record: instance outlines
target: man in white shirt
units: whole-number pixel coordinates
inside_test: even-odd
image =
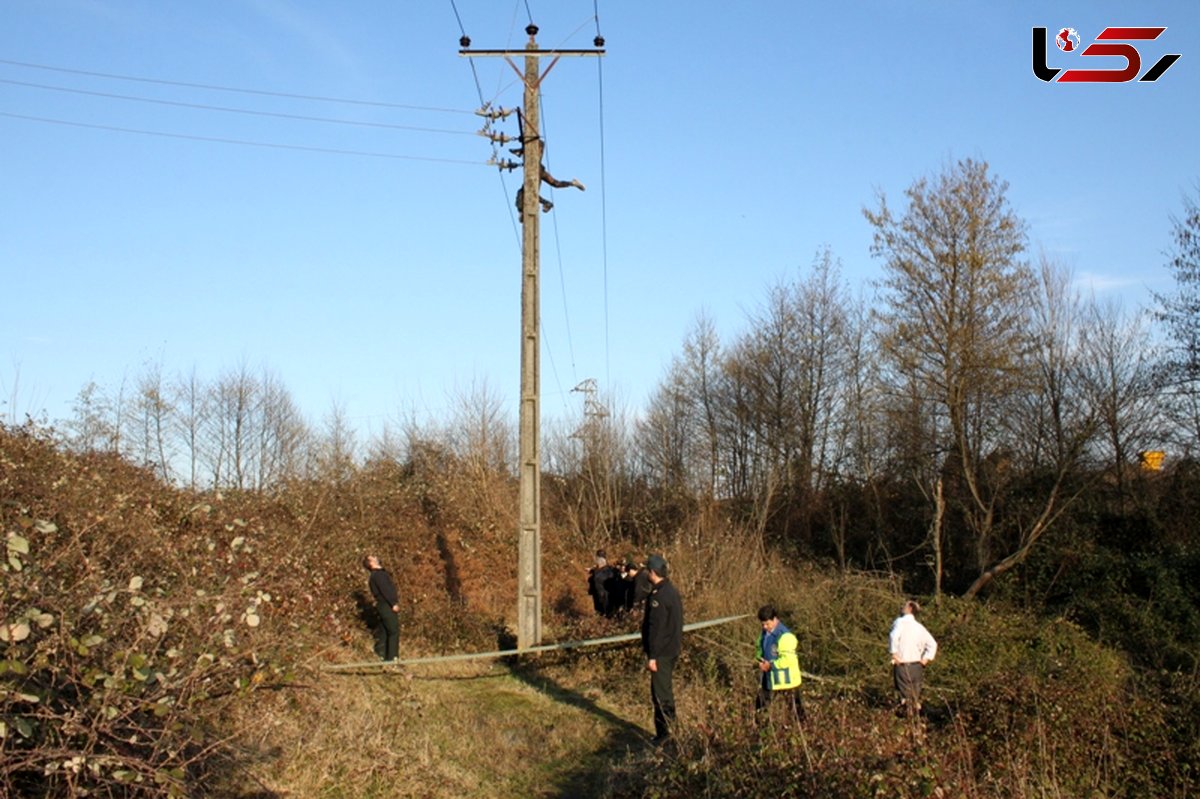
[[[901,697],[901,706],[910,716],[921,713],[920,695],[923,683],[924,667],[936,657],[937,643],[931,634],[915,617],[920,611],[920,605],[914,600],[909,600],[904,603],[901,614],[893,623],[889,637],[889,645],[893,667],[894,684]]]

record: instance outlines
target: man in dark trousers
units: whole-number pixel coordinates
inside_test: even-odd
[[[655,554],[647,558],[646,567],[652,587],[649,595],[646,599],[641,632],[642,645],[647,658],[647,668],[651,676],[651,695],[654,711],[655,745],[662,745],[670,739],[676,718],[672,681],[673,670],[681,651],[683,624],[683,609],[680,597],[674,585],[669,581],[667,563],[661,555]]]
[[[378,556],[368,555],[363,560],[363,565],[369,572],[369,587],[381,620],[381,628],[378,632],[375,651],[387,662],[396,661],[398,654],[399,630],[399,600],[397,588],[391,576],[382,566]]]
[[[631,599],[631,610],[634,606],[640,611],[644,610],[646,600],[652,588],[649,578],[649,573],[644,563],[640,564],[635,564],[632,582]]]
[[[595,565],[587,570],[587,576],[588,594],[592,596],[595,612],[599,615],[609,616],[610,600],[608,592],[612,574],[612,569],[608,564],[604,548],[596,551]]]
[[[894,622],[889,635],[889,646],[893,667],[893,678],[895,687],[901,698],[901,713],[912,718],[919,717],[921,710],[920,697],[923,683],[924,669],[937,655],[938,645],[928,629],[915,618],[922,611],[917,600],[908,600],[903,604],[901,614]]]
[[[797,655],[798,641],[796,637],[779,618],[774,606],[768,604],[760,608],[757,615],[762,630],[756,646],[756,664],[761,674],[760,685],[755,704],[756,718],[760,723],[768,716],[767,711],[772,701],[778,696],[790,709],[790,715],[798,725],[804,721],[805,715],[799,689],[801,684],[802,676]]]

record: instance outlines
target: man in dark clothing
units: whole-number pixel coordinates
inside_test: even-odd
[[[608,591],[613,569],[608,565],[604,549],[596,551],[595,565],[588,570],[587,575],[588,593],[592,598],[595,611],[598,615],[609,615],[610,602]]]
[[[376,607],[381,620],[381,628],[377,633],[375,652],[387,662],[396,661],[398,654],[399,628],[399,600],[397,588],[391,576],[382,566],[377,556],[369,555],[363,559],[363,565],[369,572],[369,589],[376,602]]]
[[[640,565],[635,564],[629,600],[631,609],[636,607],[640,611],[644,609],[646,599],[650,594],[652,587],[649,576],[649,572],[644,563]]]
[[[635,582],[638,571],[638,565],[633,558],[632,554],[627,553],[620,565],[614,604],[620,614],[630,613],[635,606],[634,597]]]
[[[683,609],[680,596],[667,576],[667,563],[661,555],[654,554],[647,559],[646,567],[652,587],[646,600],[641,633],[643,649],[647,657],[647,668],[651,675],[651,697],[654,710],[655,744],[660,745],[669,740],[676,717],[672,681],[673,671],[681,650],[683,623]]]
[[[613,566],[606,564],[597,568],[592,577],[595,593],[595,600],[597,613],[606,617],[611,617],[615,610],[613,589],[616,570]]]
[[[609,616],[619,616],[625,612],[627,599],[627,588],[629,584],[626,579],[627,564],[623,561],[619,561],[614,568],[612,578],[609,582],[608,592],[609,596]]]

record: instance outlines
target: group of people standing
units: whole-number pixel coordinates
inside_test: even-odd
[[[804,722],[805,714],[799,690],[802,678],[797,652],[798,642],[796,636],[782,623],[773,605],[763,605],[757,615],[762,630],[756,645],[756,663],[762,674],[755,704],[760,721],[776,696],[786,703],[789,717],[798,724]],[[900,713],[913,718],[921,712],[920,697],[924,679],[924,668],[937,656],[937,642],[930,633],[915,617],[921,610],[918,601],[908,600],[904,604],[889,633],[889,648],[894,686],[900,698]]]
[[[673,676],[676,664],[682,650],[683,612],[682,600],[674,584],[670,581],[667,560],[660,554],[651,554],[640,564],[629,554],[615,564],[609,564],[605,551],[601,549],[596,552],[594,565],[587,570],[587,587],[597,614],[608,618],[641,609],[641,642],[650,678],[650,690],[655,731],[654,744],[659,747],[669,741],[676,721],[676,708],[673,687]]]
[[[609,563],[605,551],[601,549],[596,552],[594,565],[586,570],[587,591],[592,600],[596,614],[610,618],[642,608],[646,597],[650,591],[650,583],[645,563],[636,562],[630,554],[614,563]]]
[[[764,605],[757,614],[762,630],[757,642],[756,661],[762,674],[755,705],[757,713],[765,711],[777,696],[786,702],[790,716],[798,723],[805,721],[805,713],[798,689],[802,679],[797,653],[798,643],[796,636],[780,621],[773,605]],[[906,600],[889,633],[889,648],[894,686],[899,696],[901,714],[914,717],[921,713],[920,698],[924,680],[924,669],[936,656],[938,648],[937,642],[927,628],[915,618],[922,611],[917,600]]]
[[[677,717],[672,677],[682,650],[683,606],[679,592],[670,580],[667,561],[661,554],[652,554],[640,565],[627,556],[617,569],[609,566],[603,550],[597,551],[595,566],[588,570],[588,584],[597,612],[607,616],[642,607],[641,642],[650,678],[650,690],[655,731],[654,745],[662,745],[670,740]],[[800,725],[806,718],[799,688],[802,680],[796,635],[782,622],[774,606],[767,603],[756,612],[762,630],[756,641],[755,665],[761,676],[755,700],[756,717],[761,721],[776,698],[786,706],[788,717]],[[910,716],[919,715],[925,667],[937,656],[938,644],[928,630],[916,618],[922,609],[916,600],[906,600],[889,633],[889,648],[895,689],[899,695],[901,712]],[[399,635],[397,585],[375,555],[367,555],[362,563],[369,573],[369,585],[381,622],[375,651],[386,661],[396,661]]]

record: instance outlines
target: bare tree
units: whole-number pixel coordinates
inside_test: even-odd
[[[1134,453],[1162,445],[1156,431],[1161,420],[1158,408],[1159,394],[1156,382],[1156,357],[1142,313],[1126,314],[1117,302],[1094,303],[1090,306],[1083,329],[1081,352],[1084,387],[1089,405],[1095,409],[1097,422],[1105,435],[1095,442],[1107,459],[1121,496],[1126,496],[1129,463]]]
[[[0,376],[0,423],[4,423],[5,416],[7,416],[8,424],[15,427],[22,422],[36,424],[48,425],[47,413],[44,407],[37,409],[38,402],[37,398],[31,395],[26,396],[21,379],[21,368],[19,363],[13,362],[11,385]],[[24,406],[23,412],[20,406]]]
[[[171,434],[174,409],[168,388],[164,384],[160,363],[149,363],[137,381],[133,409],[138,423],[132,427],[127,446],[136,461],[154,470],[162,480],[169,482],[171,478],[171,466],[174,450]]]
[[[466,478],[466,489],[471,492],[475,507],[492,517],[503,516],[511,498],[505,487],[509,479],[517,476],[517,431],[512,419],[507,413],[504,398],[492,389],[486,381],[472,382],[468,389],[457,391],[453,397],[451,415],[448,430],[450,445]]]
[[[188,374],[177,379],[173,391],[177,432],[186,459],[187,479],[187,486],[194,490],[198,487],[198,472],[201,455],[201,436],[207,413],[208,393],[200,381],[194,367]]]
[[[808,278],[778,284],[771,289],[765,307],[751,319],[752,331],[737,352],[745,360],[739,365],[751,395],[749,418],[760,462],[754,471],[765,480],[756,487],[762,525],[777,513],[781,518],[778,529],[785,536],[810,537],[816,500],[831,469],[831,431],[841,398],[841,388],[849,362],[846,322],[847,292],[841,283],[837,261],[827,249],[817,254]]]
[[[248,488],[250,471],[248,460],[249,455],[253,450],[251,428],[257,394],[257,382],[243,363],[237,370],[224,372],[213,387],[211,398],[212,413],[209,418],[207,441],[208,461],[213,487]]]
[[[617,410],[612,400],[588,392],[585,398],[583,418],[573,435],[579,446],[578,468],[575,475],[579,488],[585,533],[588,528],[606,540],[617,533],[623,516],[625,491],[633,473],[630,443],[628,439],[628,427],[623,413]]]
[[[939,448],[947,454],[940,470],[949,507],[956,510],[970,535],[979,577],[966,592],[971,596],[1013,564],[997,552],[999,502],[1010,488],[1013,472],[1002,412],[1012,396],[1033,381],[1028,359],[1033,344],[1028,317],[1035,286],[1033,273],[1021,257],[1026,247],[1025,224],[1008,206],[1007,184],[992,176],[986,163],[967,159],[947,167],[934,180],[918,179],[905,193],[909,204],[902,216],[894,215],[881,194],[878,210],[863,210],[875,230],[872,253],[884,259],[883,346],[895,376],[910,380],[920,400],[933,403]],[[1055,483],[1033,525],[1039,529],[1053,520],[1059,511],[1059,483]]]
[[[1086,486],[1079,467],[1096,433],[1098,416],[1097,392],[1088,390],[1089,349],[1088,344],[1088,312],[1071,287],[1071,273],[1043,256],[1030,311],[1030,328],[1034,343],[1029,358],[1033,380],[1008,396],[1008,404],[997,416],[1007,442],[1003,456],[988,460],[987,469],[1024,483],[1005,498],[1009,501],[1007,532],[1003,554],[983,569],[964,595],[972,598],[992,580],[1023,562],[1061,516],[1082,493]]]
[[[119,442],[113,404],[101,386],[94,381],[89,381],[78,393],[73,404],[73,415],[66,425],[68,446],[79,452],[115,451]]]
[[[693,441],[692,436],[696,429],[695,418],[698,410],[693,402],[685,370],[677,358],[672,363],[665,377],[650,397],[644,414],[637,422],[637,447],[642,466],[642,471],[654,484],[668,492],[679,492],[687,490],[691,481],[689,452]]]
[[[253,460],[256,475],[254,487],[259,490],[267,489],[298,473],[309,437],[308,427],[284,383],[275,374],[264,368],[257,387],[257,402],[252,406],[256,412],[250,428],[256,437],[257,445]],[[350,451],[351,463],[356,453],[351,447]],[[347,430],[353,443],[352,430],[346,425]]]
[[[472,383],[469,389],[456,391],[453,397],[449,431],[452,437],[451,450],[478,476],[489,474],[515,474],[516,433],[511,419],[506,416],[504,399],[490,387],[486,381]]]
[[[1165,326],[1172,346],[1163,364],[1162,380],[1171,401],[1169,408],[1179,433],[1180,444],[1189,453],[1200,447],[1200,202],[1190,196],[1185,196],[1183,202],[1183,216],[1172,218],[1172,247],[1167,265],[1175,281],[1175,292],[1154,295],[1158,305],[1156,316]]]
[[[357,445],[355,433],[347,418],[344,405],[335,401],[324,416],[321,433],[315,437],[309,450],[310,457],[313,463],[312,473],[315,478],[337,485],[345,483],[354,473],[356,462]]]
[[[243,364],[236,369],[225,372],[210,389],[205,404],[206,412],[200,431],[200,459],[209,475],[212,486],[251,490],[264,490],[297,473],[301,467],[303,450],[307,442],[308,429],[288,390],[279,379],[265,369],[258,378]]]
[[[885,423],[879,366],[869,312],[862,298],[847,302],[844,314],[844,364],[833,386],[838,395],[831,434],[833,448],[827,468],[829,481],[834,489],[831,499],[831,537],[841,569],[848,565],[848,537],[851,520],[873,532],[872,538],[882,540],[885,525],[880,488],[885,455]]]
[[[1089,436],[1094,414],[1082,387],[1081,359],[1085,310],[1079,297],[1071,288],[1072,272],[1043,256],[1040,260],[1037,289],[1031,310],[1031,324],[1035,340],[1030,360],[1037,374],[1035,383],[1015,396],[1011,416],[1014,421],[1013,449],[1027,469],[1051,468],[1069,458],[1081,439]]]
[[[684,341],[682,361],[678,365],[678,373],[672,381],[683,394],[680,398],[683,407],[688,409],[687,427],[691,444],[686,451],[695,457],[695,465],[689,468],[693,478],[701,481],[701,492],[710,502],[717,494],[719,433],[716,404],[721,376],[722,351],[714,320],[702,311],[696,318],[694,325]]]

